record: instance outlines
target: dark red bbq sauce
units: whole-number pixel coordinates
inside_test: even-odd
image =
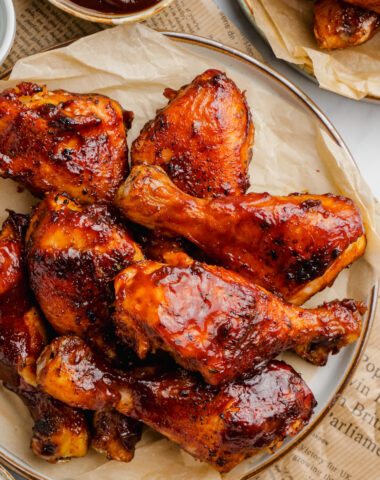
[[[71,2],[76,4],[82,7],[98,12],[109,14],[114,14],[135,13],[144,10],[153,6],[157,4],[161,0],[70,0]]]

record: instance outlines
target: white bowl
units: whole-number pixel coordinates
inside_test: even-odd
[[[0,65],[3,63],[7,56],[13,43],[16,27],[15,14],[13,5],[12,0],[0,0]]]
[[[83,19],[94,22],[112,24],[116,25],[126,23],[131,23],[140,22],[160,12],[171,4],[175,0],[162,0],[153,6],[134,13],[110,14],[94,11],[78,5],[69,0],[49,0],[53,5],[70,14]]]

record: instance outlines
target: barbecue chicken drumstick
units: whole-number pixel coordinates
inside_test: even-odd
[[[61,337],[56,339],[45,349],[38,362],[38,382],[43,390],[70,405],[90,409],[96,409],[112,406],[122,413],[141,420],[180,445],[193,456],[209,463],[221,472],[227,472],[245,458],[265,448],[275,448],[285,436],[296,434],[309,420],[314,404],[313,395],[307,386],[291,367],[279,362],[271,362],[264,366],[258,375],[250,379],[229,384],[221,388],[206,384],[193,374],[180,369],[166,370],[158,366],[139,368],[130,373],[121,375],[109,369],[99,358],[94,355],[86,343],[78,337]]]
[[[113,297],[112,281],[117,272],[134,260],[139,260],[143,258],[139,247],[134,243],[126,230],[116,222],[108,207],[91,205],[82,207],[64,195],[49,194],[39,205],[33,215],[27,235],[28,247],[28,260],[31,285],[45,315],[56,331],[62,334],[74,332],[87,338],[93,346],[98,351],[110,362],[118,366],[122,365],[127,367],[133,359],[129,350],[124,347],[114,333],[114,328],[110,322]],[[106,453],[107,457],[116,460],[129,461],[133,458],[135,445],[141,435],[141,426],[134,419],[122,418],[117,412],[110,410],[106,412],[96,412],[93,426],[94,434],[91,444],[96,450]]]
[[[10,213],[0,235],[0,379],[4,381],[4,386],[17,394],[27,406],[35,422],[31,444],[31,449],[36,455],[54,463],[76,457],[82,457],[88,452],[89,432],[83,412],[69,407],[46,394],[36,389],[36,362],[47,341],[47,336],[42,319],[38,311],[32,304],[25,277],[23,234],[27,224],[26,216]]]
[[[19,396],[28,408],[35,422],[31,446],[34,453],[50,462],[56,462],[86,455],[88,448],[90,436],[85,416],[80,410],[73,409],[35,388],[36,384],[35,373],[37,359],[47,342],[47,337],[42,319],[38,311],[32,304],[25,278],[23,232],[28,222],[26,217],[12,213],[4,225],[0,239],[0,378],[5,382],[5,386]],[[92,445],[96,450],[106,453],[108,458],[125,461],[130,461],[133,457],[135,445],[141,435],[141,425],[134,420],[126,417],[120,418],[120,414],[113,410],[95,412],[94,419]],[[112,346],[112,356],[109,350],[113,339],[107,340],[110,332],[103,332],[103,337],[96,337],[96,345],[102,352],[108,358],[113,357],[119,352],[115,345]]]
[[[131,151],[132,165],[144,164],[154,164],[162,167],[177,186],[187,193],[202,198],[209,196],[239,195],[245,193],[249,185],[248,178],[248,169],[254,137],[254,128],[251,118],[251,114],[244,95],[225,74],[217,70],[208,70],[178,91],[167,89],[164,94],[170,100],[168,105],[159,111],[155,119],[147,123],[133,144]]]
[[[6,178],[11,178],[25,186],[35,195],[40,196],[47,192],[65,192],[82,203],[111,203],[118,186],[128,175],[128,152],[125,134],[130,126],[132,116],[131,112],[124,112],[117,102],[99,94],[76,94],[61,90],[49,91],[46,87],[30,83],[22,83],[14,88],[6,90],[0,95],[0,175]]]
[[[300,304],[332,282],[341,270],[363,254],[366,242],[361,214],[353,202],[346,198],[329,195],[309,195],[293,194],[286,197],[275,197],[265,193],[252,193],[235,197],[211,199],[198,199],[184,193],[173,184],[160,167],[142,165],[133,169],[127,180],[120,188],[115,199],[116,205],[127,218],[150,229],[159,228],[185,237],[199,247],[211,258],[223,266],[237,272],[266,289],[280,295],[290,303]]]
[[[378,13],[361,8],[357,6],[355,1],[349,3],[339,0],[320,0],[315,3],[314,24],[314,31],[319,47],[329,50],[346,48],[359,45],[369,40],[380,28],[380,1]],[[365,2],[357,2],[360,4]]]
[[[307,310],[284,302],[276,296],[249,282],[239,275],[220,267],[206,265],[192,260],[184,254],[174,254],[166,258],[167,264],[147,261],[129,267],[118,275],[115,280],[116,302],[115,316],[119,335],[143,358],[150,350],[163,349],[169,351],[178,363],[187,369],[200,371],[206,382],[215,385],[252,373],[259,365],[277,356],[280,352],[304,344],[304,357],[310,350],[313,361],[314,349],[321,345],[326,348],[325,357],[316,359],[322,364],[326,362],[329,351],[337,352],[343,346],[357,339],[361,329],[360,304],[350,300],[330,302],[318,308]]]
[[[157,113],[156,118],[146,124],[137,140],[133,144],[131,154],[133,165],[142,163],[155,164],[164,168],[175,184],[187,193],[200,198],[244,194],[248,187],[248,167],[251,156],[251,148],[254,138],[254,129],[249,108],[244,97],[232,80],[228,79],[225,74],[217,70],[209,70],[195,78],[192,83],[181,88],[178,92],[168,89],[164,93],[170,100],[169,104]],[[148,233],[139,231],[138,240],[148,258],[161,261],[163,252],[169,249],[173,251],[180,250],[187,246],[181,237],[168,237],[164,232],[154,231]]]
[[[113,297],[113,279],[116,274],[131,263],[143,259],[142,252],[124,227],[119,224],[108,207],[93,205],[83,207],[61,194],[49,194],[39,205],[33,214],[27,234],[28,267],[31,287],[47,319],[59,334],[93,335],[110,321],[110,314]],[[104,343],[105,337],[100,337],[96,342]]]

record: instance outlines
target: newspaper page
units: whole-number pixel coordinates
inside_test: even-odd
[[[109,25],[93,23],[75,17],[55,7],[46,0],[13,0],[15,8],[17,24],[15,40],[9,56],[0,67],[0,74],[5,72],[14,65],[17,60],[34,54],[49,48],[96,32],[109,27]],[[247,38],[245,38],[216,5],[212,0],[176,0],[172,5],[154,17],[147,20],[145,24],[154,29],[189,33],[209,38],[218,41],[261,59],[260,55]]]
[[[337,398],[333,407],[315,430],[295,449],[273,467],[255,478],[255,480],[380,480],[380,355],[379,351],[380,337],[380,309],[378,309],[368,344],[361,359],[359,366],[342,395]]]

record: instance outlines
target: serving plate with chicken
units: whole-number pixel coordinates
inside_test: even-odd
[[[105,457],[120,462],[125,476],[140,465],[157,433],[170,440],[167,457],[194,478],[207,477],[212,468],[231,479],[250,478],[293,448],[321,419],[352,373],[365,343],[373,316],[375,292],[366,247],[373,240],[366,205],[346,197],[327,176],[313,193],[313,177],[287,185],[289,172],[274,171],[267,161],[280,161],[273,139],[289,126],[271,124],[271,115],[283,115],[286,109],[303,122],[310,138],[323,136],[352,163],[344,144],[322,113],[293,85],[262,64],[218,44],[174,33],[169,41],[157,35],[152,41],[185,44],[196,59],[196,69],[179,73],[175,81],[150,82],[149,88],[158,94],[139,109],[148,87],[131,97],[105,87],[101,93],[81,89],[68,91],[52,80],[46,87],[35,81],[13,83],[0,94],[0,144],[1,206],[18,211],[7,213],[0,240],[0,373],[6,389],[1,391],[0,402],[24,402],[35,422],[32,432],[27,424],[24,430],[32,439],[28,461],[19,453],[21,438],[13,438],[0,451],[3,460],[31,478],[67,478],[67,465],[73,465],[70,475],[85,475],[92,456],[97,467],[106,469]],[[324,167],[317,148],[307,144],[303,152],[305,164],[296,168]],[[159,68],[165,73],[171,68],[170,57]],[[279,177],[272,188],[266,170]],[[54,464],[77,457],[74,464]],[[269,97],[277,100],[266,112]],[[284,145],[283,158],[290,156]]]

